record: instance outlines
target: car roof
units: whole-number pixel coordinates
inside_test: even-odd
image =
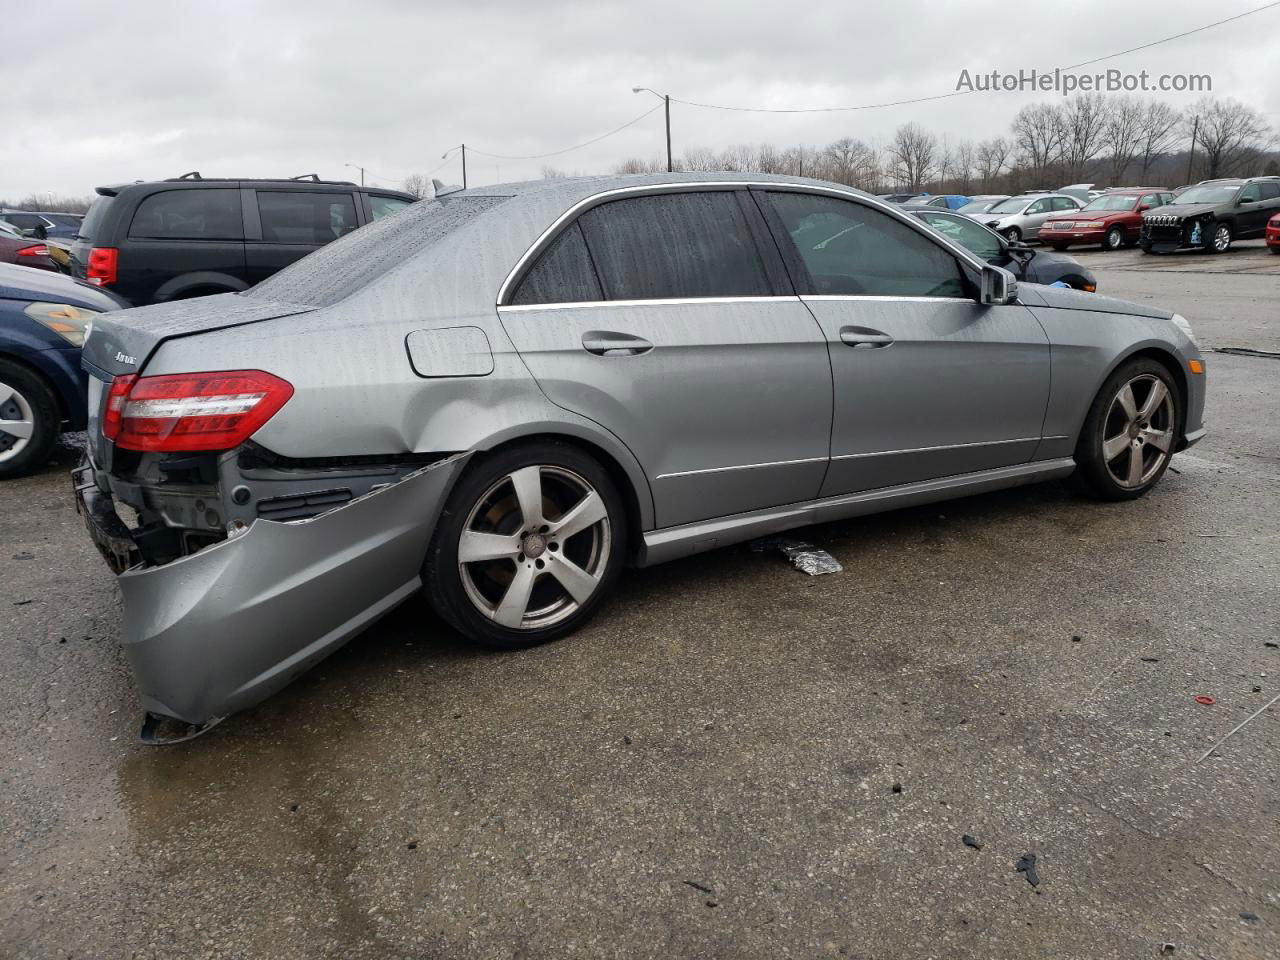
[[[197,189],[206,184],[219,188],[254,188],[265,185],[273,190],[289,190],[312,191],[321,188],[339,188],[352,189],[366,193],[384,194],[414,200],[418,198],[406,192],[377,186],[361,186],[351,181],[333,181],[314,179],[288,178],[197,178],[178,177],[161,180],[153,180],[103,185],[96,188],[97,195],[113,197],[127,191],[153,191],[175,189]]]
[[[34,269],[30,267],[0,263],[0,298],[19,300],[64,302],[99,310],[118,309],[123,304],[110,294],[98,288],[55,272]]]

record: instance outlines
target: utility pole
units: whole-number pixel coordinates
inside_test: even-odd
[[[670,117],[670,96],[658,93],[650,88],[644,87],[632,87],[632,93],[649,92],[663,101],[665,114],[665,130],[666,144],[667,172],[673,172],[673,160]]]
[[[667,173],[673,173],[670,114],[670,99],[669,95],[664,95],[665,117],[666,146],[667,158]]]
[[[1186,182],[1190,184],[1192,176],[1192,167],[1197,136],[1198,130],[1198,115],[1194,118],[1193,129],[1188,159]]]
[[[360,183],[363,188],[365,185],[365,168],[362,166],[347,162],[343,165],[360,170]]]
[[[466,147],[465,143],[461,143],[462,178],[464,191],[467,187],[466,153]]]

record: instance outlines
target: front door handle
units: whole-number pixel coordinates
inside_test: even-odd
[[[651,351],[655,348],[651,342],[633,335],[609,331],[587,331],[582,338],[582,345],[588,352],[598,356],[613,357],[639,356]]]
[[[880,331],[868,328],[852,326],[847,326],[840,329],[840,338],[841,342],[856,349],[861,348],[880,348],[890,346],[894,341],[893,337]]]

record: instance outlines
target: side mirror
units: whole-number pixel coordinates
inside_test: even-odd
[[[1017,289],[1017,283],[1012,274],[1002,268],[987,264],[982,270],[980,300],[985,305],[1003,305],[1008,303],[1016,297]]]
[[[1136,212],[1141,213],[1146,211],[1150,209],[1150,204],[1140,204],[1137,208]]]

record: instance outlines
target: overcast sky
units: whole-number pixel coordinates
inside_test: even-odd
[[[546,163],[571,172],[606,172],[627,156],[659,157],[663,151],[662,110],[601,143],[546,160],[495,160],[477,152],[523,155],[558,150],[617,127],[658,101],[630,89],[642,85],[685,99],[732,105],[787,107],[864,104],[951,92],[961,71],[1048,69],[1115,52],[1265,5],[1271,0],[1136,0],[1076,0],[968,0],[963,4],[911,0],[866,4],[837,0],[788,2],[501,0],[431,3],[408,0],[277,0],[269,4],[253,0],[6,3],[0,16],[6,38],[0,106],[0,198],[18,199],[32,192],[87,194],[98,184],[173,176],[195,168],[207,176],[287,176],[305,173],[359,179],[345,163],[363,164],[369,181],[389,185],[417,171],[459,182],[457,155],[440,170],[442,152],[463,140],[476,150],[468,165],[472,184],[537,177]],[[720,148],[737,142],[823,145],[844,135],[884,143],[898,124],[915,119],[951,140],[1002,135],[1018,106],[1054,94],[980,93],[939,102],[848,113],[781,115],[725,112],[673,105],[675,153],[692,146]],[[1213,74],[1213,95],[1237,98],[1260,108],[1280,128],[1280,6],[1238,21],[1089,69]],[[1163,94],[1174,105],[1187,105],[1191,95]]]

